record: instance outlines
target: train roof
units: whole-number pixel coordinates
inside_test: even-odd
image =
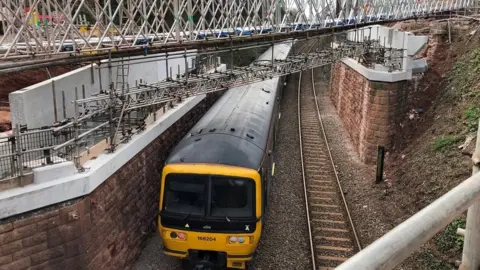
[[[271,120],[277,92],[278,77],[270,80],[227,90],[221,97],[173,150],[166,162],[167,164],[178,163],[199,163],[220,164],[257,169],[261,166],[262,160],[266,147]]]
[[[259,169],[266,149],[270,124],[277,94],[279,87],[280,78],[274,78],[268,80],[230,89],[225,92],[222,96],[190,131],[177,145],[166,160],[166,164],[183,163],[199,163],[222,164],[254,169]],[[280,43],[271,47],[258,57],[258,60],[270,60],[273,54],[275,59],[287,59],[292,43]]]

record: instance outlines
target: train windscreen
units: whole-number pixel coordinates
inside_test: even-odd
[[[211,216],[216,217],[223,217],[227,215],[232,218],[239,217],[254,217],[255,213],[254,202],[255,198],[254,191],[254,182],[248,179],[234,178],[216,176],[212,176],[211,179],[212,183]]]
[[[222,176],[216,176],[192,174],[175,174],[167,174],[165,185],[163,211],[167,212],[189,216],[197,216],[219,218],[246,218],[255,217],[255,185],[254,181],[250,179]]]
[[[199,215],[203,216],[205,214],[207,197],[208,176],[204,175],[186,174],[169,174],[166,179],[165,187],[164,210],[168,212],[192,215]]]

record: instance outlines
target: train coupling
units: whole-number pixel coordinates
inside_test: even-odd
[[[227,254],[224,252],[209,251],[195,250],[189,250],[188,255],[188,259],[190,266],[192,270],[209,270],[226,269],[227,265]]]

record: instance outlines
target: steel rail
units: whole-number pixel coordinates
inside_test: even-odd
[[[298,103],[297,101],[298,109],[298,120],[299,138],[300,154],[301,158],[302,178],[303,185],[304,191],[305,204],[307,223],[309,238],[310,249],[312,260],[312,270],[316,270],[315,250],[312,233],[311,222],[308,197],[306,178],[305,173],[304,158],[302,145],[301,114],[301,87],[302,77],[303,71],[299,73],[298,87],[297,91],[298,93]],[[315,41],[312,46],[308,49],[307,54],[308,54],[316,43]]]
[[[356,231],[355,226],[350,213],[346,199],[344,195],[341,183],[339,179],[338,174],[330,148],[324,126],[322,116],[321,116],[316,93],[314,81],[314,68],[311,69],[312,75],[312,89],[314,97],[317,113],[319,121],[322,131],[326,145],[329,155],[331,163],[340,192],[345,209],[355,240],[355,242],[359,250],[362,250],[362,247]]]

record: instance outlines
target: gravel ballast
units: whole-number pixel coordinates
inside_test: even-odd
[[[374,167],[365,165],[361,162],[349,136],[329,97],[329,70],[326,68],[318,68],[314,70],[315,78],[315,85],[317,93],[317,98],[321,116],[323,121],[330,149],[347,202],[354,223],[362,245],[363,246],[381,236],[384,231],[391,228],[382,228],[383,224],[377,220],[377,213],[371,210],[377,208],[371,204],[374,200],[370,200],[368,195],[374,180]],[[377,226],[375,230],[372,230],[372,226]]]
[[[302,180],[300,150],[299,151],[297,91],[299,75],[295,74],[286,78],[287,85],[284,89],[281,104],[281,114],[280,123],[277,135],[277,142],[275,152],[275,173],[272,186],[267,213],[267,220],[256,258],[251,263],[251,269],[310,269],[311,267],[305,205]]]
[[[158,232],[151,234],[147,242],[147,244],[134,266],[132,270],[182,270],[181,264],[180,260],[173,257],[167,256],[163,253],[161,240],[160,235]]]

